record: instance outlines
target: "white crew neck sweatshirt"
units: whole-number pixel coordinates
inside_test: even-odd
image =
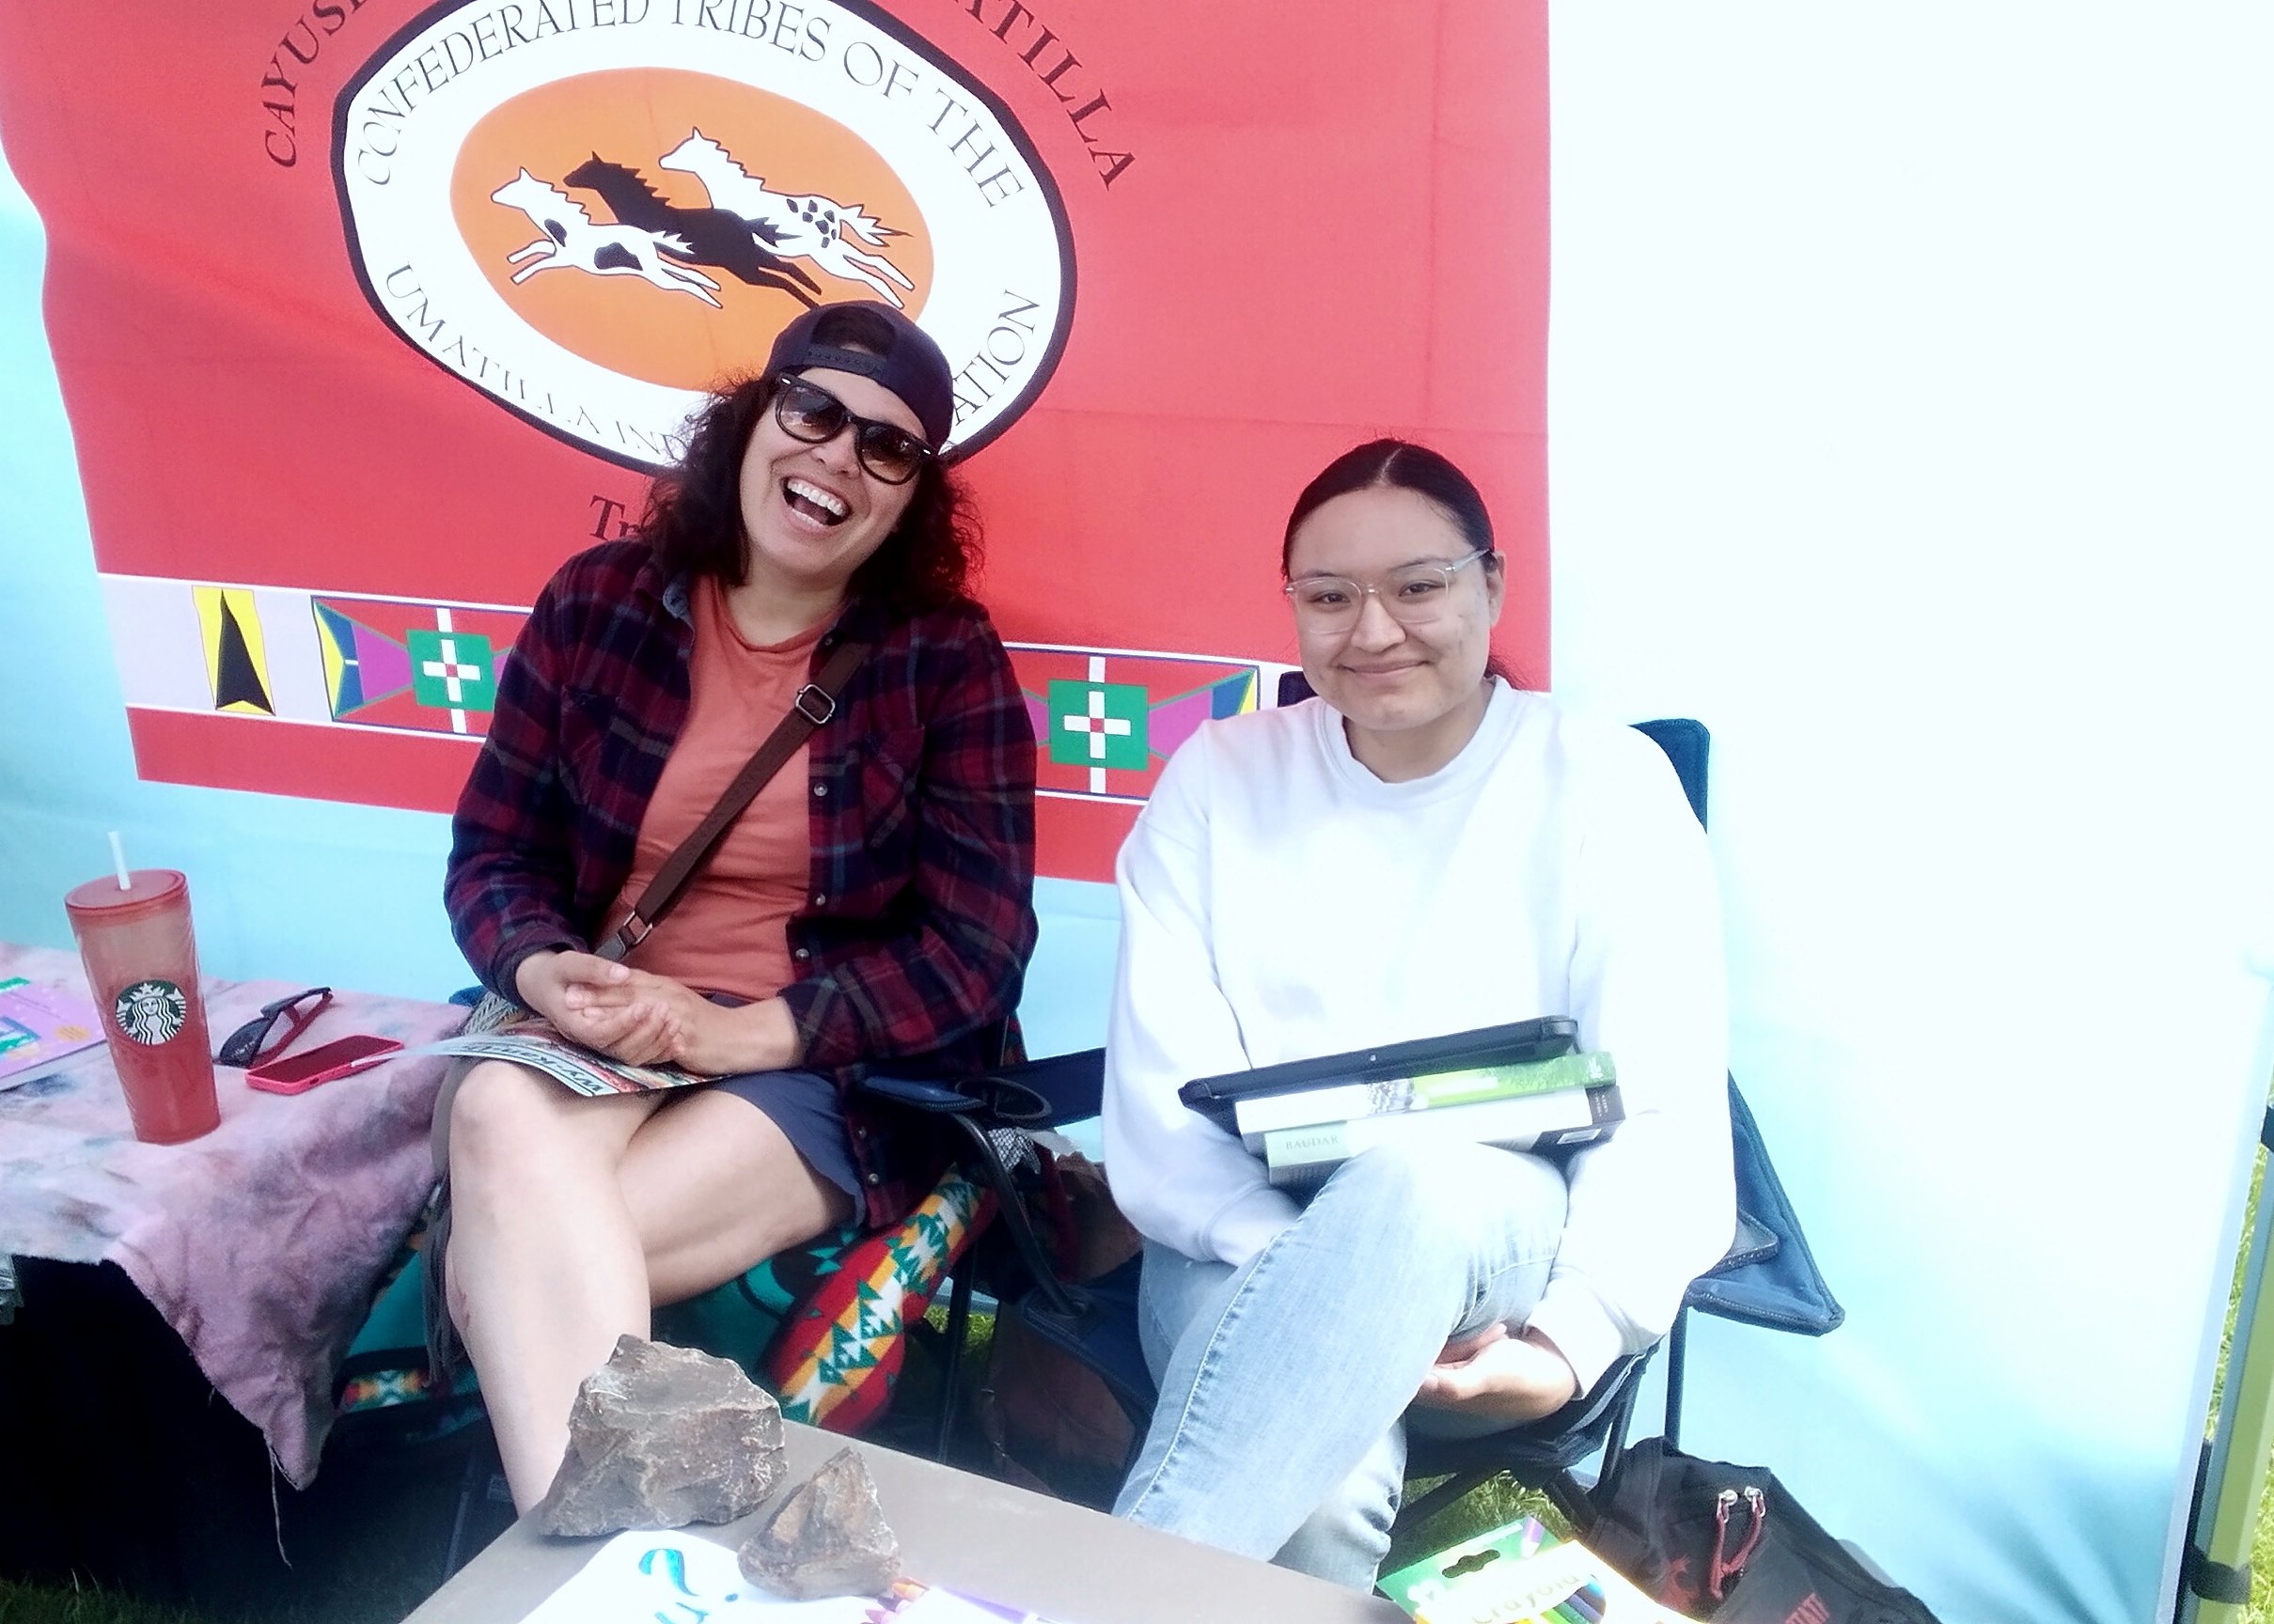
[[[1298,1211],[1236,1139],[1181,1104],[1176,1089],[1192,1078],[1547,1015],[1576,1017],[1582,1047],[1612,1054],[1628,1118],[1610,1141],[1570,1159],[1570,1215],[1548,1288],[1529,1322],[1558,1345],[1586,1388],[1620,1352],[1640,1351],[1670,1327],[1685,1287],[1730,1244],[1734,1220],[1725,1088],[1725,1002],[1718,904],[1705,839],[1662,752],[1635,730],[1574,715],[1548,696],[1497,684],[1477,733],[1447,767],[1420,780],[1386,784],[1351,756],[1340,715],[1319,700],[1206,724],[1174,756],[1118,859],[1121,948],[1109,1027],[1105,1098],[1106,1166],[1118,1203],[1144,1235],[1193,1257],[1245,1263]]]

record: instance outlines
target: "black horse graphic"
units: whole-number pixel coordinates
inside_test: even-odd
[[[686,209],[673,205],[650,187],[635,169],[602,159],[597,153],[564,177],[564,184],[594,192],[605,202],[619,223],[654,235],[663,255],[681,263],[715,267],[752,286],[779,289],[810,308],[818,304],[819,285],[804,270],[761,246],[750,224],[729,211],[717,208]]]

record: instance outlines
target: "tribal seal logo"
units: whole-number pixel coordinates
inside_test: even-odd
[[[953,447],[967,452],[1000,432],[1042,390],[1060,352],[1074,305],[1071,235],[1057,187],[1008,110],[935,49],[882,11],[854,0],[453,0],[425,13],[377,52],[342,91],[335,114],[334,169],[353,259],[368,300],[395,334],[462,382],[548,432],[628,467],[654,470],[678,459],[683,423],[706,389],[761,367],[776,333],[806,307],[852,298],[901,308],[938,341],[957,372]]]
[[[131,1041],[149,1046],[162,1045],[178,1036],[186,1022],[187,1000],[180,987],[160,978],[137,982],[123,989],[114,1000],[113,1012],[119,1029]]]

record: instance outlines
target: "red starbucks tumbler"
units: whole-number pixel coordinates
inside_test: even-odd
[[[88,882],[68,892],[66,904],[138,1140],[175,1145],[199,1136],[218,1126],[219,1115],[211,1045],[199,985],[186,878],[177,870],[133,870],[130,887],[122,891],[113,876]]]

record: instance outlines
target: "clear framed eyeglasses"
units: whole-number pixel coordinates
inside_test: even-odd
[[[1302,623],[1324,629],[1356,623],[1368,595],[1376,597],[1388,612],[1403,625],[1417,626],[1434,621],[1449,612],[1456,575],[1465,569],[1498,553],[1471,552],[1451,564],[1424,562],[1399,567],[1373,582],[1361,582],[1347,577],[1325,575],[1306,576],[1288,582],[1284,589]]]

